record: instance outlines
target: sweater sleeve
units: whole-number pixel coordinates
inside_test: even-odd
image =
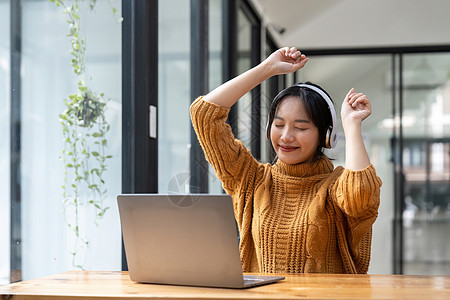
[[[354,271],[358,273],[367,273],[370,261],[371,244],[372,234],[372,226],[378,215],[378,209],[380,202],[380,188],[382,183],[379,177],[377,177],[374,167],[371,165],[366,168],[358,171],[344,170],[337,180],[334,187],[334,203],[341,212],[343,219],[340,220],[338,227],[342,228],[340,242],[347,245],[345,248],[349,250],[348,255],[350,255],[354,265]],[[345,257],[344,251],[342,247],[341,252]],[[343,242],[345,238],[346,242]]]
[[[203,151],[207,160],[213,167],[224,188],[228,193],[233,195],[242,182],[245,182],[249,176],[254,176],[256,170],[260,164],[251,154],[241,141],[235,139],[230,127],[226,122],[229,110],[213,103],[205,101],[200,96],[192,104],[190,108],[192,123]]]
[[[335,186],[335,198],[338,206],[347,216],[356,218],[376,214],[380,203],[380,188],[382,183],[379,177],[377,177],[374,167],[371,165],[364,169],[357,171],[352,171],[346,168],[339,177]]]

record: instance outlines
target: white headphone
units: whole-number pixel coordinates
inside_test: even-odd
[[[295,84],[294,86],[307,88],[316,92],[325,100],[329,108],[332,120],[332,124],[327,130],[325,137],[325,148],[335,148],[335,147],[337,143],[337,135],[336,114],[335,109],[333,103],[330,98],[324,91],[317,87],[309,84]],[[267,124],[267,134],[268,140],[270,137],[270,131],[269,124]]]

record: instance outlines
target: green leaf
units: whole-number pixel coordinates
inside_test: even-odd
[[[107,207],[97,215],[100,217],[103,217],[106,212],[109,208],[110,207]]]

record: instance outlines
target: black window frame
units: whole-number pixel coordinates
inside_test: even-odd
[[[261,48],[262,50],[261,42],[262,26],[261,17],[257,14],[255,9],[249,1],[240,1],[239,4],[238,9],[242,11],[247,18],[251,25],[251,48],[250,59],[251,67],[254,67],[261,62]],[[261,98],[261,84],[251,90],[251,118],[250,135],[251,139],[250,142],[250,149],[254,157],[259,160],[261,159],[261,107],[262,103]]]
[[[122,0],[122,14],[124,20],[122,24],[122,193],[158,193],[158,137],[150,137],[150,106],[158,107],[158,1]],[[125,250],[122,242],[122,270],[127,270]]]
[[[209,43],[208,36],[209,28],[209,0],[191,0],[191,10],[190,14],[191,24],[190,62],[191,80],[190,84],[191,90],[191,101],[194,101],[198,96],[204,95],[208,92],[209,54]],[[209,171],[209,165],[205,157],[193,127],[191,125],[190,132],[191,137],[190,160],[190,174],[189,189],[191,193],[208,193],[209,187],[208,183]]]
[[[22,98],[21,89],[22,88],[21,79],[22,43],[22,0],[16,1],[10,1],[10,53],[11,51],[10,62],[11,66],[10,71],[10,98],[11,103],[10,116],[10,151],[11,155],[10,172],[10,282],[22,281],[22,219],[21,215],[22,207],[21,184],[21,107]]]

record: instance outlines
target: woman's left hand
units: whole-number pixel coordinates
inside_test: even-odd
[[[344,130],[345,138],[346,168],[354,171],[363,169],[370,165],[370,160],[367,153],[362,136],[361,127],[361,122],[371,114],[371,103],[365,94],[361,93],[356,93],[353,87],[348,93],[345,98],[342,105],[341,112],[342,125]]]
[[[370,102],[366,95],[362,93],[356,93],[353,87],[348,93],[345,98],[342,105],[341,112],[341,116],[343,124],[350,123],[358,122],[359,124],[370,115],[372,111]]]

